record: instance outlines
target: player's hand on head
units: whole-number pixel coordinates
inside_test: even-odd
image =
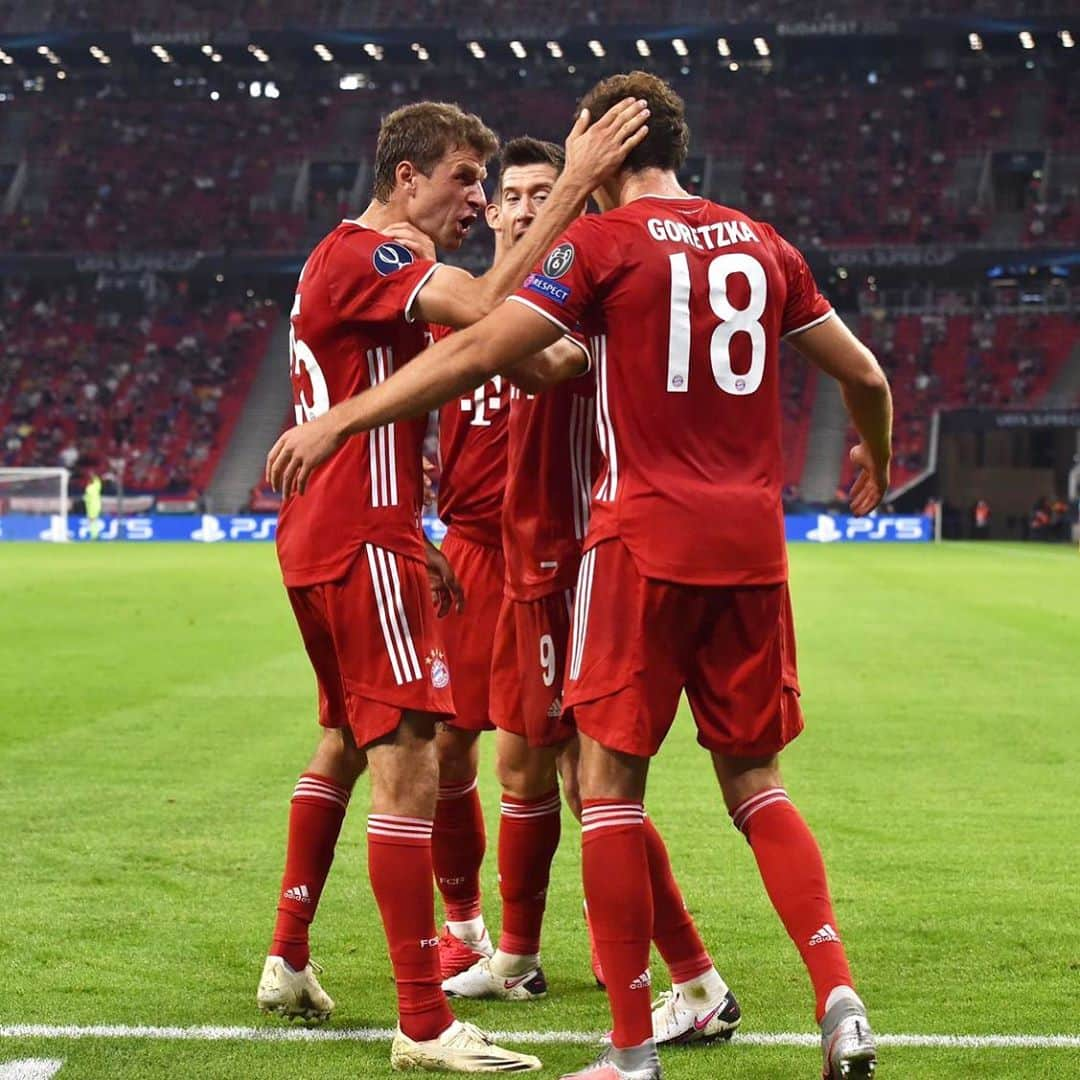
[[[648,132],[647,121],[649,113],[646,102],[640,99],[625,98],[592,124],[588,109],[583,109],[577,118],[566,140],[566,164],[564,172],[593,190],[616,173],[631,150],[645,138]]]
[[[380,231],[402,244],[418,258],[435,261],[437,257],[436,250],[434,243],[427,235],[410,223],[402,221],[393,223]]]
[[[849,505],[854,515],[863,516],[874,510],[884,498],[889,486],[889,467],[887,463],[882,467],[874,461],[872,453],[865,443],[860,443],[850,450],[850,459],[859,471],[849,493]]]
[[[313,470],[333,454],[341,445],[344,440],[328,416],[324,416],[299,425],[284,433],[269,451],[266,464],[266,479],[274,490],[287,497],[294,493],[303,494]]]
[[[438,617],[442,618],[453,610],[460,614],[464,611],[465,602],[464,591],[449,561],[433,544],[427,542],[425,546],[427,561],[427,568],[433,603]]]

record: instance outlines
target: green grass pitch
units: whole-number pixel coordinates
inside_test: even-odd
[[[358,1042],[281,1043],[17,1038],[9,1029],[19,1024],[232,1025],[273,1027],[254,1010],[254,991],[272,923],[291,788],[315,741],[313,682],[279,581],[272,546],[0,546],[0,809],[2,813],[0,1063],[19,1058],[63,1059],[59,1079],[136,1077],[307,1078],[389,1076],[387,1045]],[[1080,561],[1074,548],[956,545],[803,547],[791,551],[807,730],[786,755],[786,784],[820,838],[855,975],[879,1033],[1080,1035],[1080,706]],[[764,896],[749,849],[730,825],[685,715],[654,766],[648,806],[668,842],[687,897],[720,968],[742,1001],[747,1033],[813,1031],[810,993],[801,965]],[[361,780],[312,939],[338,1005],[335,1028],[386,1027],[392,1022],[392,983],[364,865],[365,784]],[[568,816],[551,889],[544,954],[551,995],[527,1005],[460,1004],[459,1015],[498,1030],[599,1031],[606,1022],[606,998],[591,985],[580,909],[579,844]],[[1080,1077],[1080,1049],[893,1048],[882,1050],[881,1079]],[[780,1080],[818,1076],[816,1049],[749,1045],[664,1053],[665,1077]],[[585,1062],[593,1051],[582,1044],[539,1046],[547,1078]],[[489,749],[481,772],[492,854],[498,812]],[[488,922],[499,922],[493,857],[485,869]]]

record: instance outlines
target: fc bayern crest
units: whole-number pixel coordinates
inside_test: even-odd
[[[439,650],[433,650],[426,658],[425,662],[429,669],[429,675],[434,688],[440,690],[446,688],[450,681],[450,673],[443,653]]]
[[[568,272],[572,266],[575,258],[575,250],[573,245],[567,241],[556,246],[548,255],[543,265],[543,275],[552,279],[558,279]]]
[[[386,276],[414,262],[414,256],[404,245],[394,242],[385,242],[375,249],[372,257],[375,270],[382,276]]]

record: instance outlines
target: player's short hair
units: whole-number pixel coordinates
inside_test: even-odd
[[[441,102],[421,102],[399,108],[384,118],[379,129],[375,158],[373,196],[381,202],[387,202],[394,191],[396,166],[403,161],[409,161],[426,176],[430,176],[435,167],[447,152],[455,148],[471,148],[487,162],[499,149],[498,138],[475,113],[467,113],[456,104]]]
[[[648,134],[628,155],[624,168],[634,172],[649,168],[678,171],[685,162],[689,149],[689,132],[683,100],[670,84],[653,74],[638,69],[627,74],[618,74],[603,80],[586,93],[579,104],[578,111],[587,107],[593,123],[626,97],[644,99],[649,105]]]
[[[500,173],[498,195],[501,196],[503,189],[503,178],[508,168],[535,165],[549,165],[554,168],[556,175],[561,174],[565,164],[565,153],[563,148],[554,143],[545,141],[526,135],[510,140],[504,144],[500,153]]]

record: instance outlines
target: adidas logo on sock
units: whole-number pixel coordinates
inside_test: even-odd
[[[830,924],[825,923],[817,932],[810,937],[809,944],[811,947],[825,943],[840,943],[840,938],[837,932]]]
[[[633,990],[647,989],[651,987],[651,971],[647,968],[645,971],[631,982],[629,988]]]
[[[285,890],[282,897],[287,900],[291,900],[306,904],[312,903],[308,889],[306,885],[298,885]]]

